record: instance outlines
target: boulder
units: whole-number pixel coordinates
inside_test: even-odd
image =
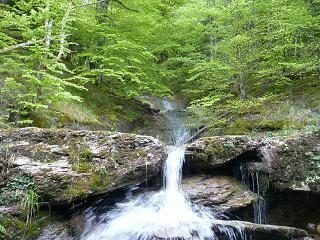
[[[286,189],[298,191],[305,191],[320,192],[320,131],[311,133],[305,133],[294,136],[283,138],[261,139],[259,148],[262,156],[263,162],[271,169],[270,180],[278,189]]]
[[[250,205],[257,200],[259,196],[249,190],[243,185],[238,182],[234,179],[229,177],[223,176],[206,176],[194,176],[183,179],[182,188],[186,193],[192,202],[201,204],[205,206],[214,206],[219,212],[234,211],[239,209]]]
[[[214,220],[212,227],[216,234],[219,235],[225,236],[227,231],[224,229],[234,230],[235,233],[239,235],[243,235],[247,236],[247,239],[258,240],[302,240],[308,237],[307,231],[300,229],[291,227],[274,225],[258,224],[249,222],[239,221],[232,221]]]
[[[75,200],[95,194],[111,191],[132,184],[139,183],[161,171],[162,162],[166,156],[166,152],[164,144],[153,137],[130,134],[101,131],[74,131],[63,129],[22,128],[18,129],[1,130],[0,135],[1,144],[0,153],[0,167],[6,174],[2,175],[3,182],[7,183],[22,176],[29,176],[34,183],[36,191],[43,200],[55,204],[69,203]],[[2,189],[9,189],[4,183]]]
[[[191,143],[186,146],[186,159],[191,170],[199,171],[200,170],[208,170],[217,168],[227,164],[242,154],[248,151],[255,149],[256,143],[253,139],[247,136],[217,136],[213,137],[207,137],[199,139]]]
[[[288,137],[273,137],[255,138],[247,136],[228,136],[210,137],[202,138],[190,144],[186,145],[186,158],[190,169],[200,172],[209,172],[214,169],[225,166],[230,166],[234,163],[248,161],[247,167],[254,172],[264,172],[269,175],[270,183],[279,189],[288,190],[314,192],[319,193],[320,189],[320,131],[316,131],[311,133],[303,133]],[[246,155],[250,157],[242,157]]]
[[[237,239],[265,240],[307,240],[308,235],[306,231],[304,230],[291,227],[271,225],[257,224],[248,222],[238,221],[213,220],[212,225],[212,229],[215,235],[214,239],[224,240]],[[189,237],[184,237],[184,235],[180,233],[178,233],[172,229],[162,229],[162,231],[156,234],[153,239],[162,240],[178,239],[181,240],[199,240],[195,233],[194,236],[190,237],[190,234],[185,234]]]

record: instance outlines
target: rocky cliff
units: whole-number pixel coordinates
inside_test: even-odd
[[[81,198],[100,193],[109,191],[132,184],[139,183],[159,172],[166,155],[164,144],[152,137],[130,134],[100,131],[79,131],[31,128],[3,130],[0,133],[0,168],[1,172],[0,199],[8,197],[25,183],[26,187],[32,184],[42,201],[54,204],[69,203]]]

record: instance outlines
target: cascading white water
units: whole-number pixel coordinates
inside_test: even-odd
[[[164,176],[164,187],[161,191],[154,193],[142,194],[137,197],[126,202],[117,204],[117,207],[104,215],[100,216],[99,221],[93,220],[94,216],[87,216],[88,219],[86,228],[80,239],[87,240],[139,240],[162,239],[196,239],[201,240],[214,239],[218,239],[217,235],[212,231],[212,225],[216,218],[212,212],[202,206],[196,205],[192,205],[191,203],[180,188],[182,175],[182,167],[184,160],[184,149],[183,144],[189,136],[189,131],[183,127],[183,124],[173,117],[169,117],[169,121],[173,126],[173,141],[174,145],[168,147],[168,156],[163,170]],[[231,240],[235,240],[237,234],[234,230],[226,228],[222,228],[218,230]],[[163,105],[170,111],[174,108],[167,100]],[[241,233],[241,228],[237,230]]]
[[[254,202],[253,206],[254,214],[254,222],[260,224],[266,224],[267,222],[267,193],[269,186],[269,177],[267,173],[258,170],[252,169],[246,164],[245,163],[240,165],[241,182],[245,185],[246,185],[259,195],[258,199]]]

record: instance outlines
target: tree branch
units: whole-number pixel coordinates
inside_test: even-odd
[[[40,42],[44,40],[31,40],[23,43],[21,43],[7,47],[0,49],[0,54],[3,53],[4,53],[14,50],[18,48],[21,48],[33,45],[37,43],[38,42]]]
[[[106,0],[102,0],[94,2],[93,2],[80,5],[75,6],[71,9],[74,9],[88,6],[93,5],[97,5],[95,4],[103,2]]]
[[[36,40],[30,40],[26,42],[17,44],[7,47],[0,49],[0,54],[6,53],[13,50],[20,48],[22,48],[34,45],[34,44],[43,42],[46,40],[44,39]],[[51,37],[51,40],[55,40],[62,37],[59,35]],[[70,34],[65,34],[64,36],[66,37],[72,35]]]
[[[185,141],[185,143],[187,143],[193,140],[207,129],[210,127],[208,126],[202,126],[197,132]]]
[[[112,0],[122,6],[124,8],[130,11],[139,12],[138,10],[127,7],[127,6],[118,0]]]

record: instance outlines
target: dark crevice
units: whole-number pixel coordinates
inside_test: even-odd
[[[262,162],[262,158],[260,156],[258,151],[256,150],[249,150],[232,159],[228,162],[219,166],[212,167],[208,167],[209,164],[204,163],[201,167],[201,164],[197,164],[198,162],[202,162],[203,161],[198,161],[198,159],[190,154],[186,154],[186,156],[185,163],[183,167],[183,171],[184,175],[192,175],[201,173],[211,175],[215,175],[234,176],[235,174],[235,169],[239,169],[241,164],[245,162]]]

